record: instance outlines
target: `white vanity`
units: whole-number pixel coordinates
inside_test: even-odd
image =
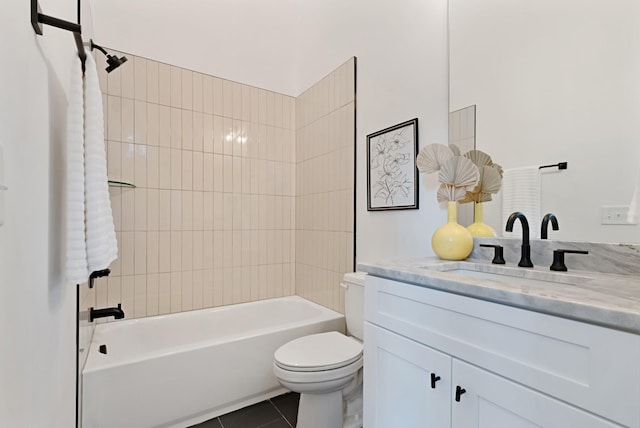
[[[511,270],[523,278],[504,276],[489,263],[452,263],[428,259],[416,259],[398,263],[360,264],[359,269],[369,273],[365,289],[365,392],[364,427],[369,428],[410,428],[415,427],[496,428],[553,427],[561,428],[640,427],[640,279],[630,276],[598,274],[580,275],[547,273],[542,267],[525,272],[518,268]]]

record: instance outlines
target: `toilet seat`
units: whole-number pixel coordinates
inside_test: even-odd
[[[274,364],[284,370],[295,372],[324,372],[348,366],[362,358],[363,346],[358,340],[344,335],[338,332],[333,331],[325,333],[315,334],[296,339],[280,347],[274,354]]]

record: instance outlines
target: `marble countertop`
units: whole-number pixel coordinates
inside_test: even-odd
[[[548,267],[537,267],[530,269],[509,265],[493,265],[489,262],[476,260],[458,262],[444,261],[437,258],[415,258],[394,261],[390,260],[373,263],[358,263],[358,269],[376,276],[425,287],[562,317],[630,332],[640,334],[640,276],[624,275],[574,270],[567,272],[550,272]],[[483,276],[474,272],[490,272],[500,269],[507,272],[509,276],[500,276],[498,280],[483,278],[475,278],[468,275]],[[473,270],[467,275],[459,270],[467,268]],[[458,273],[446,271],[458,269]],[[511,276],[516,278],[512,281],[508,280]]]

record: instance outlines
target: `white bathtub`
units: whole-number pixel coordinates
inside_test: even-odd
[[[82,428],[117,428],[186,427],[285,392],[272,373],[273,352],[281,345],[297,337],[309,334],[333,330],[344,331],[344,317],[340,314],[295,296],[209,309],[102,324],[96,328],[82,376]],[[107,355],[100,353],[99,346],[107,345]]]

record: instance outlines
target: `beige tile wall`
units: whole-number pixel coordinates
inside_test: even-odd
[[[355,57],[328,75],[297,98],[296,158],[296,294],[338,311],[344,312],[344,294],[339,284],[344,273],[353,271],[354,214],[355,76]]]
[[[113,306],[121,302],[128,319],[295,294],[295,190],[296,152],[295,137],[296,111],[295,98],[134,56],[127,55],[129,61],[114,72],[100,75],[104,99],[109,179],[135,183],[137,189],[111,187],[111,198],[119,246],[119,259],[113,264],[111,277],[99,281],[95,290],[97,307]]]

